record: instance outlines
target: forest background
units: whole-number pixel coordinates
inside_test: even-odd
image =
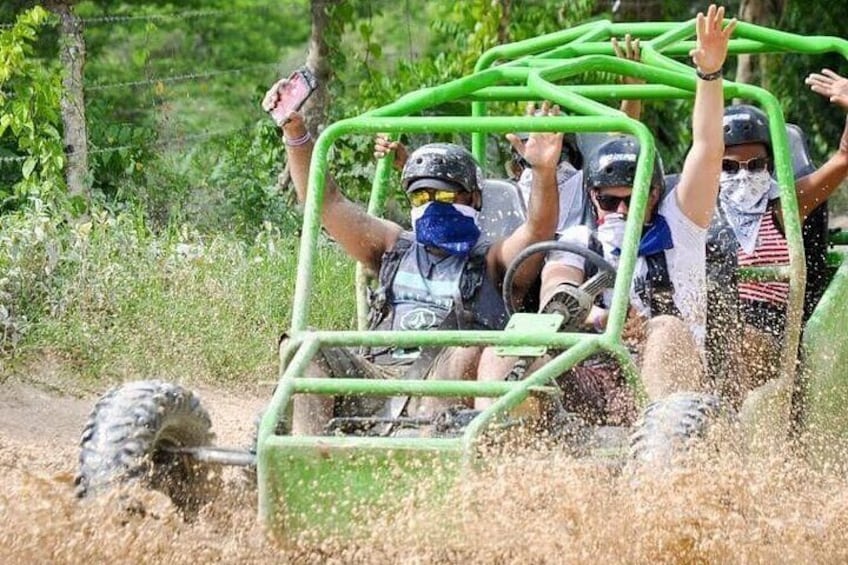
[[[273,379],[277,336],[287,327],[295,276],[300,214],[292,192],[279,135],[258,104],[273,81],[309,61],[323,85],[307,109],[312,129],[392,101],[403,93],[468,74],[481,52],[498,44],[556,31],[594,18],[618,21],[684,20],[704,9],[709,2],[680,0],[234,0],[30,2],[6,0],[0,6],[0,382],[16,374],[79,393],[102,389],[106,383],[138,378],[241,382]],[[787,119],[805,129],[816,161],[821,163],[834,148],[845,117],[802,84],[807,73],[826,66],[846,75],[845,62],[834,56],[767,55],[731,58],[725,74],[769,89],[780,99]],[[826,0],[733,0],[725,6],[741,19],[800,34],[848,36],[848,20],[836,16]],[[315,308],[314,325],[329,329],[354,325],[353,265],[327,240],[320,247],[313,301],[332,307]],[[657,137],[667,170],[676,171],[689,144],[689,102],[646,103],[642,118]],[[370,137],[343,139],[332,152],[332,172],[350,196],[364,199],[374,171]],[[848,198],[837,194],[831,210],[845,211]],[[468,113],[468,107],[439,107],[435,113]],[[501,163],[506,147],[490,143],[499,153],[490,162]],[[396,199],[392,213],[400,215],[404,200]],[[413,145],[430,140],[420,136],[405,140]]]

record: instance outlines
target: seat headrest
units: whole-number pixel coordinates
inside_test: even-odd
[[[478,220],[479,226],[484,237],[493,242],[508,236],[514,232],[525,220],[526,216],[525,204],[517,185],[511,181],[499,179],[485,179],[482,184],[482,205]]]
[[[806,136],[802,129],[798,125],[786,123],[786,129],[789,142],[793,168],[796,179],[807,175],[817,170],[810,156],[809,148]]]

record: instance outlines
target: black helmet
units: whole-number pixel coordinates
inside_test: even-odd
[[[562,148],[558,162],[568,161],[575,169],[581,170],[583,166],[583,155],[578,146],[576,135],[573,133],[565,133],[563,137]],[[528,164],[512,145],[510,148],[512,160],[521,165],[527,168]],[[529,138],[529,133],[522,132],[516,134],[525,144]]]
[[[590,154],[586,161],[584,169],[584,187],[586,191],[608,187],[633,186],[635,178],[636,166],[640,148],[637,140],[634,136],[621,135],[612,138],[596,147]],[[660,156],[656,154],[651,182],[651,190],[662,190],[664,186],[664,178]]]
[[[725,108],[723,120],[724,142],[726,147],[752,143],[764,143],[770,154],[771,146],[767,116],[760,109],[753,106],[739,104],[741,105],[732,105]]]
[[[418,148],[410,155],[402,171],[402,185],[407,193],[422,188],[439,188],[452,190],[472,192],[480,190],[479,173],[479,168],[472,154],[461,146],[449,143],[431,143]]]

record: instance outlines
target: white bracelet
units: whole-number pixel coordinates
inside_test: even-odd
[[[311,136],[308,130],[304,135],[298,138],[294,139],[290,139],[286,136],[284,136],[286,146],[296,147],[301,146],[311,140]]]

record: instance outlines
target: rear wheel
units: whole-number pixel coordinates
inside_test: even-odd
[[[125,384],[110,390],[96,404],[82,433],[79,474],[76,479],[77,493],[79,497],[97,494],[117,485],[136,482],[165,493],[183,510],[193,512],[202,505],[212,490],[209,481],[210,466],[199,464],[187,455],[173,452],[174,448],[199,447],[208,445],[213,437],[210,418],[197,396],[180,386],[160,381],[139,381]]]
[[[631,456],[638,463],[667,465],[676,457],[686,452],[700,439],[704,437],[721,415],[721,402],[718,396],[711,394],[685,392],[672,394],[652,403],[646,408],[637,424],[631,438]]]

